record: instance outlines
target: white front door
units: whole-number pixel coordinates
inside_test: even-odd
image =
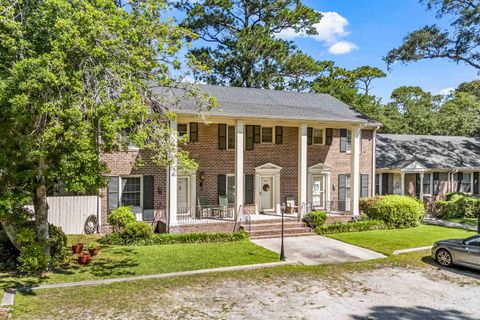
[[[273,191],[274,185],[273,180],[275,179],[271,176],[263,176],[261,177],[260,194],[260,210],[261,212],[270,211],[274,211],[273,196]]]
[[[319,209],[325,209],[325,188],[326,182],[325,184],[326,177],[324,176],[313,176],[312,193],[312,209],[316,210]]]
[[[178,179],[177,186],[178,190],[177,194],[177,198],[178,212],[181,213],[185,213],[189,212],[190,208],[189,199],[189,190],[190,188],[189,183],[189,179],[185,177],[179,177]]]

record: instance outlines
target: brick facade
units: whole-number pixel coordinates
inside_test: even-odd
[[[206,196],[211,204],[216,204],[218,200],[217,175],[235,174],[235,150],[219,150],[218,145],[218,124],[199,124],[198,133],[198,141],[188,143],[184,148],[198,164],[196,184],[196,197],[192,197],[192,206],[196,206],[196,199],[200,196]],[[272,163],[282,168],[280,175],[280,199],[282,203],[286,197],[298,198],[298,174],[299,168],[298,159],[299,127],[283,126],[283,144],[255,144],[254,150],[244,150],[244,175],[255,175],[255,168],[268,163]],[[154,203],[156,211],[164,211],[166,206],[166,170],[157,166],[149,160],[148,154],[141,151],[124,152],[104,155],[102,159],[106,162],[110,176],[149,175],[154,175]],[[331,168],[330,200],[338,199],[338,174],[351,174],[351,153],[340,153],[340,129],[333,129],[333,139],[331,145],[309,145],[307,151],[307,167],[321,163]],[[369,174],[369,196],[372,192],[373,156],[373,130],[362,130],[360,165],[360,174]],[[216,223],[185,226],[178,226],[171,228],[170,232],[205,231],[233,230],[233,226],[228,223]],[[107,213],[107,203],[106,190],[102,190],[102,213]],[[104,232],[108,231],[107,214],[102,214],[102,228]],[[246,205],[246,212],[254,213],[254,205]],[[143,166],[139,167],[135,165],[138,159],[143,160]],[[198,179],[201,172],[204,180]],[[250,124],[245,120],[245,126]]]

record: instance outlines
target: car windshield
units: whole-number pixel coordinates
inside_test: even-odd
[[[477,236],[473,236],[466,239],[464,241],[465,244],[475,246],[480,246],[480,235],[475,235]]]

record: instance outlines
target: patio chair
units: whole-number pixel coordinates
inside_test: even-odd
[[[199,218],[201,218],[210,217],[212,214],[212,209],[209,205],[208,198],[204,196],[200,196],[197,200],[198,204],[198,212]]]
[[[285,204],[285,213],[289,214],[293,214],[297,212],[298,210],[298,206],[296,206],[295,202],[295,198],[293,197],[286,197]]]
[[[219,207],[214,209],[214,213],[216,216],[217,214],[219,218],[231,217],[231,212],[228,201],[228,197],[226,196],[219,196]]]

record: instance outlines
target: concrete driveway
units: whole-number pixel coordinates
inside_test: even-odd
[[[311,235],[313,236],[291,237],[284,238],[285,253],[287,260],[292,260],[300,262],[306,265],[313,265],[339,263],[376,259],[385,257],[384,255],[373,251],[349,244],[336,240],[330,238],[317,235]],[[280,252],[281,238],[264,239],[252,240],[252,242],[269,250],[276,252]]]

